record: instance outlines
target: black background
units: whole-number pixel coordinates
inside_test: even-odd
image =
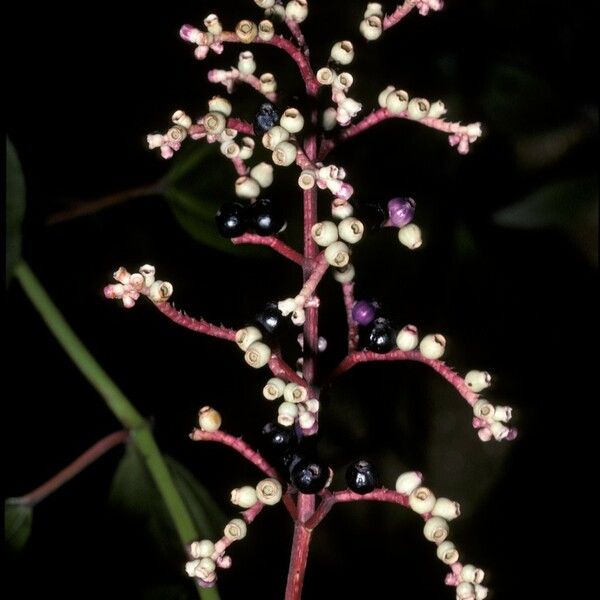
[[[425,97],[446,99],[452,119],[484,121],[487,133],[468,157],[458,157],[441,135],[408,122],[392,122],[362,136],[331,159],[346,168],[359,197],[415,196],[427,246],[414,255],[399,246],[391,232],[357,246],[358,296],[378,298],[396,323],[415,322],[424,331],[443,331],[449,339],[448,360],[460,371],[486,367],[497,377],[490,399],[513,405],[521,435],[516,442],[482,445],[469,426],[470,413],[451,390],[420,365],[378,365],[359,368],[325,396],[321,451],[340,476],[346,463],[365,455],[377,462],[388,487],[402,469],[421,468],[434,489],[462,502],[465,515],[453,527],[453,537],[469,560],[489,571],[496,599],[543,597],[582,583],[574,567],[583,557],[570,532],[593,530],[593,500],[574,466],[590,460],[577,441],[594,436],[597,424],[592,353],[596,341],[594,215],[556,229],[500,228],[491,215],[541,188],[567,180],[586,189],[597,148],[595,94],[586,63],[593,37],[591,19],[583,9],[554,0],[513,2],[452,0],[444,12],[425,18],[413,14],[376,44],[358,46],[353,94],[369,108],[380,90],[391,81]],[[225,449],[194,446],[187,438],[199,406],[210,402],[223,412],[225,429],[256,444],[260,428],[274,412],[259,396],[265,375],[245,369],[237,350],[222,342],[204,339],[171,325],[143,302],[131,312],[104,300],[100,292],[118,265],[156,264],[160,276],[174,282],[177,305],[208,319],[240,327],[268,300],[287,296],[298,288],[298,274],[264,252],[258,260],[212,250],[192,240],[176,222],[167,203],[158,196],[142,198],[90,216],[48,227],[47,218],[73,201],[90,199],[159,179],[170,166],[144,147],[145,134],[165,127],[177,107],[199,115],[215,88],[205,83],[205,69],[234,65],[239,47],[199,64],[176,33],[183,22],[197,22],[214,9],[229,27],[241,16],[259,17],[251,2],[182,2],[132,7],[108,0],[102,3],[34,8],[27,1],[13,7],[5,96],[8,107],[8,132],[20,155],[29,191],[24,254],[75,330],[128,396],[153,421],[160,446],[192,469],[231,518],[228,490],[256,479],[256,473]],[[181,577],[181,558],[165,540],[147,539],[144,524],[118,515],[106,504],[111,478],[122,451],[116,450],[35,508],[33,535],[23,556],[8,558],[15,596],[193,598],[193,587]],[[9,351],[4,414],[7,494],[14,497],[35,487],[118,424],[56,344],[14,281],[8,291],[6,347]],[[370,505],[337,507],[315,537],[306,583],[306,598],[359,598],[385,588],[402,597],[450,598],[441,569],[415,518],[389,507]],[[235,566],[219,580],[224,599],[255,592],[265,599],[283,596],[291,530],[283,510],[266,510],[232,554]],[[313,1],[306,29],[315,65],[325,64],[331,41],[355,35],[362,8],[357,3]],[[341,357],[344,327],[338,290],[328,281],[322,296],[329,365]],[[297,94],[302,87],[285,59],[266,49],[258,53],[259,70],[273,70]],[[230,196],[233,176],[225,162],[220,173],[200,173]],[[296,197],[285,198],[292,219],[300,213]]]

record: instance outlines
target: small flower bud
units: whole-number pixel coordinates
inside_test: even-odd
[[[149,149],[153,149],[160,148],[164,142],[164,138],[162,134],[149,134],[146,139]]]
[[[334,82],[335,76],[335,72],[331,68],[327,67],[323,67],[318,70],[316,74],[316,77],[319,83],[323,85],[330,85]]]
[[[483,570],[474,566],[475,565],[467,564],[462,567],[460,574],[460,580],[470,583],[475,583],[479,584],[484,580],[485,574]]]
[[[254,41],[258,34],[258,29],[256,24],[248,20],[243,20],[238,22],[235,29],[235,33],[242,43],[248,44]]]
[[[447,113],[447,110],[444,103],[439,100],[431,104],[427,117],[438,119]]]
[[[165,302],[169,299],[173,292],[173,287],[171,283],[167,282],[159,281],[155,281],[150,287],[149,293],[148,295],[151,300],[157,304]]]
[[[218,18],[215,14],[211,14],[204,19],[204,24],[208,32],[214,35],[219,35],[223,29],[221,24]]]
[[[290,135],[288,131],[282,127],[278,125],[272,128],[262,136],[262,142],[264,147],[270,150],[274,150],[276,146],[280,143],[289,139]]]
[[[300,175],[298,179],[298,184],[301,189],[308,190],[313,188],[316,184],[316,176],[314,171],[308,170],[303,170]]]
[[[243,137],[241,143],[240,148],[240,152],[239,157],[243,160],[247,160],[252,157],[254,151],[255,143],[254,139],[250,137]]]
[[[344,267],[340,268],[335,268],[333,271],[333,276],[335,280],[339,283],[348,283],[354,280],[355,276],[355,267],[350,263]]]
[[[250,172],[251,177],[257,181],[259,185],[263,188],[268,188],[273,182],[273,167],[270,163],[262,162],[252,168]]]
[[[473,600],[475,592],[474,586],[471,583],[463,582],[456,587],[456,596],[457,600]]]
[[[505,423],[510,421],[512,417],[512,408],[508,406],[496,406],[494,412],[494,419],[498,421],[505,422]]]
[[[155,267],[148,264],[146,264],[139,268],[139,273],[143,276],[144,282],[145,287],[151,287],[155,280]]]
[[[386,108],[387,106],[387,99],[390,94],[395,91],[395,87],[390,85],[380,92],[378,96],[378,103],[381,108]]]
[[[306,317],[305,311],[302,307],[298,307],[291,313],[291,320],[294,325],[299,326],[303,325],[305,323]]]
[[[330,265],[338,268],[346,266],[349,262],[350,258],[350,251],[347,245],[343,242],[338,241],[329,245],[325,250],[325,258]]]
[[[341,103],[338,108],[345,113],[351,118],[355,117],[362,109],[362,104],[358,102],[351,98],[345,98]],[[338,122],[340,120],[338,114]]]
[[[278,308],[283,315],[284,316],[288,316],[297,308],[297,304],[295,298],[288,298],[278,302]]]
[[[508,436],[510,432],[509,428],[502,423],[497,421],[491,424],[489,428],[495,440],[500,441],[504,439]]]
[[[220,152],[225,156],[230,159],[238,157],[240,153],[240,147],[235,142],[231,141],[224,141],[220,146]]]
[[[454,544],[450,541],[445,541],[439,545],[436,551],[437,557],[443,562],[448,565],[451,565],[455,563],[459,560],[459,554]]]
[[[202,431],[211,432],[218,431],[222,423],[222,419],[220,413],[213,408],[208,406],[205,406],[200,409],[198,417],[199,426]]]
[[[299,23],[303,22],[307,18],[308,14],[308,6],[306,0],[292,0],[286,4],[285,10],[286,18]]]
[[[274,17],[281,21],[285,21],[285,8],[280,4],[276,4],[271,8],[265,10],[265,15],[269,17]]]
[[[319,411],[320,405],[320,401],[315,398],[306,400],[305,405],[308,411],[312,413],[316,413]]]
[[[348,217],[340,222],[338,226],[339,237],[346,242],[353,244],[358,242],[362,239],[364,232],[364,226],[362,222],[353,217]]]
[[[182,127],[186,129],[186,130],[190,128],[192,124],[192,120],[186,113],[181,110],[179,110],[172,114],[172,121],[173,123]]]
[[[237,541],[242,539],[246,536],[247,532],[247,526],[244,520],[239,518],[235,518],[228,522],[224,529],[224,536],[228,539],[233,541]]]
[[[297,109],[293,108],[287,108],[284,112],[281,117],[280,121],[280,125],[285,129],[291,133],[298,133],[303,129],[304,125],[304,119],[301,113]]]
[[[441,497],[436,500],[436,503],[431,513],[435,517],[441,517],[447,521],[451,521],[460,516],[460,505],[459,503],[446,498]]]
[[[409,119],[416,120],[420,120],[427,117],[430,109],[430,105],[429,101],[423,98],[412,98],[408,104],[407,111],[407,115]]]
[[[273,38],[275,33],[275,29],[273,23],[269,20],[264,19],[260,22],[258,26],[258,34],[259,38],[263,41],[269,41]]]
[[[485,427],[478,429],[477,434],[481,441],[486,442],[490,441],[491,440],[493,436],[489,428],[488,427]]]
[[[273,478],[266,478],[258,483],[256,487],[256,494],[259,501],[266,505],[272,506],[276,504],[281,500],[282,494],[282,486],[280,482]]]
[[[238,346],[241,350],[245,352],[249,347],[253,343],[262,339],[262,335],[261,331],[257,328],[253,326],[249,326],[244,328],[237,331],[235,336],[235,340]]]
[[[207,133],[211,135],[217,135],[221,134],[224,130],[226,126],[226,119],[225,114],[220,111],[216,111],[214,112],[210,112],[205,115],[203,119],[203,124],[205,128]]]
[[[141,292],[145,284],[145,277],[140,273],[135,273],[129,276],[128,284],[137,292]],[[160,282],[161,284],[164,282]],[[155,294],[157,293],[155,290]],[[159,300],[154,300],[157,301]]]
[[[256,64],[253,53],[249,51],[245,51],[239,54],[238,63],[237,67],[240,73],[244,75],[250,75],[254,73],[256,69]]]
[[[337,123],[337,112],[336,108],[330,107],[323,112],[322,119],[322,126],[325,131],[331,131],[336,127]]]
[[[261,94],[271,94],[277,91],[277,81],[272,73],[264,73],[259,77],[260,89]]]
[[[289,166],[295,161],[297,153],[297,148],[293,143],[285,141],[277,144],[272,154],[272,159],[275,164],[279,166]]]
[[[368,18],[372,16],[383,17],[383,9],[381,3],[368,3],[366,9],[364,13],[364,19]]]
[[[371,41],[378,39],[382,35],[383,31],[383,26],[382,19],[378,16],[371,16],[361,21],[359,28],[360,32],[366,40]]]
[[[427,520],[424,526],[423,532],[426,539],[437,544],[442,543],[447,537],[449,533],[449,526],[445,519],[434,516]]]
[[[431,334],[424,337],[421,341],[419,347],[421,354],[426,358],[436,360],[442,357],[444,353],[446,345],[446,338],[440,334]]]
[[[333,86],[342,90],[346,93],[352,85],[354,80],[351,74],[346,72],[342,72],[334,78]]]
[[[276,0],[254,0],[255,4],[256,4],[261,8],[266,9],[270,8],[274,6]]]
[[[168,130],[165,136],[165,140],[169,142],[180,143],[187,137],[187,131],[183,126],[176,125]]]
[[[313,239],[319,246],[326,247],[332,244],[338,240],[338,227],[332,221],[324,221],[315,224],[312,228],[311,232]]]
[[[235,183],[235,191],[237,196],[243,198],[253,199],[258,197],[260,193],[260,187],[257,181],[251,177],[246,176],[242,176],[237,179]]]
[[[419,339],[418,338],[418,332],[417,328],[413,325],[405,325],[399,332],[396,338],[396,342],[397,346],[400,350],[405,352],[414,350],[417,347]]]
[[[249,346],[244,356],[246,363],[254,368],[260,368],[264,366],[268,363],[271,356],[271,349],[267,345],[260,341],[256,341]]]
[[[263,387],[263,395],[266,399],[271,401],[275,400],[279,398],[283,395],[286,385],[285,381],[279,378],[275,377],[268,380],[267,384]]]
[[[423,481],[423,477],[421,473],[416,471],[412,471],[410,472],[406,472],[402,474],[397,478],[395,488],[398,493],[405,495],[409,495],[419,487]]]
[[[218,138],[220,142],[224,142],[233,141],[237,136],[238,132],[234,129],[230,128],[226,128],[219,136]]]
[[[398,238],[401,244],[412,250],[420,248],[422,245],[422,236],[420,228],[415,223],[411,223],[398,229]]]
[[[298,407],[295,403],[287,402],[282,402],[278,408],[278,417],[277,419],[278,423],[286,427],[292,426],[299,413]]]
[[[475,600],[484,600],[487,598],[489,590],[485,587],[481,585],[477,584],[474,586],[475,590]]]
[[[256,504],[258,500],[257,495],[255,488],[248,486],[243,486],[243,487],[232,490],[231,495],[231,503],[246,509],[250,508]]]
[[[286,385],[284,389],[283,395],[286,401],[289,402],[296,403],[303,402],[307,399],[308,393],[306,388],[295,383],[290,382]]]
[[[212,558],[206,557],[200,559],[195,571],[195,576],[206,581],[210,580],[212,576],[215,576],[216,565]]]
[[[423,487],[418,487],[409,495],[409,505],[412,510],[419,514],[425,514],[431,512],[431,511],[435,505],[436,499],[434,494],[429,488]]]
[[[298,420],[299,424],[302,429],[307,430],[312,428],[316,422],[316,416],[310,412],[304,412],[299,415]]]
[[[351,42],[346,40],[347,41],[343,41],[335,43],[331,50],[330,54],[330,58],[339,64],[346,65],[351,63],[354,57],[354,50],[353,46]]]
[[[479,418],[485,421],[489,422],[494,419],[495,409],[493,405],[484,399],[480,399],[474,404],[473,409],[474,415]]]
[[[465,382],[470,389],[475,392],[480,392],[487,388],[491,385],[491,375],[485,371],[471,370],[466,374],[465,378]]]
[[[211,557],[214,552],[215,548],[214,544],[211,540],[205,539],[206,540],[197,541],[193,542],[190,546],[190,554],[194,559],[202,558]]]
[[[185,568],[186,572],[189,577],[195,577],[196,575],[196,570],[200,562],[201,561],[197,559],[195,560],[189,561],[186,563]]]

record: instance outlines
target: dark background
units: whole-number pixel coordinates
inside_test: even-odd
[[[325,394],[320,452],[341,475],[347,462],[366,455],[379,465],[384,483],[391,487],[399,471],[418,467],[436,492],[462,501],[464,516],[451,527],[465,558],[486,569],[496,599],[542,597],[579,586],[574,574],[583,554],[570,533],[588,529],[585,485],[574,465],[591,461],[577,441],[594,435],[596,424],[591,348],[596,344],[595,311],[597,189],[593,165],[597,147],[597,102],[586,62],[595,33],[586,10],[554,0],[513,2],[451,0],[443,12],[424,18],[413,14],[374,45],[358,44],[353,93],[369,109],[384,86],[392,82],[420,96],[445,99],[451,120],[482,120],[486,134],[467,157],[459,157],[443,135],[408,122],[391,122],[358,138],[330,159],[345,167],[360,199],[413,195],[426,240],[424,249],[410,254],[389,230],[356,246],[357,296],[378,298],[395,323],[415,322],[423,332],[440,331],[449,337],[448,361],[463,373],[474,367],[492,370],[496,383],[488,395],[496,403],[513,405],[521,435],[515,442],[482,444],[470,427],[470,411],[451,389],[420,364],[362,366]],[[228,29],[242,16],[260,17],[252,2],[187,2],[134,8],[109,0],[102,3],[34,8],[27,1],[13,7],[5,98],[8,105],[8,132],[21,157],[28,188],[24,254],[75,330],[128,396],[154,423],[160,447],[192,469],[230,519],[229,489],[256,479],[256,473],[226,449],[194,446],[187,438],[199,406],[209,403],[222,410],[225,429],[256,444],[261,427],[274,411],[259,395],[266,374],[245,369],[236,348],[174,327],[143,302],[131,312],[103,299],[101,291],[118,265],[156,264],[159,276],[174,282],[177,305],[211,320],[241,327],[268,300],[287,296],[299,288],[297,273],[276,257],[221,252],[200,243],[183,230],[165,198],[150,195],[91,215],[48,226],[47,218],[75,202],[157,181],[172,166],[144,148],[145,134],[167,128],[170,114],[178,107],[202,115],[208,95],[222,92],[205,83],[205,70],[235,64],[239,46],[199,64],[177,34],[179,26],[217,11]],[[115,450],[36,508],[32,536],[23,555],[8,557],[14,596],[192,598],[194,589],[181,576],[182,559],[165,532],[157,538],[145,517],[134,518],[106,506],[112,477],[123,451]],[[4,420],[7,496],[18,496],[38,485],[118,424],[52,338],[14,281],[8,291],[6,347],[9,352]],[[395,508],[375,504],[337,507],[315,536],[306,583],[306,598],[361,597],[386,587],[402,597],[451,598],[433,550],[420,533],[419,520]],[[235,566],[218,580],[224,599],[257,593],[264,599],[282,597],[292,530],[282,509],[265,510],[246,540],[231,550]],[[313,2],[306,30],[316,67],[325,63],[332,41],[356,34],[363,3]],[[331,365],[342,356],[344,326],[338,289],[329,281],[323,294],[324,333],[331,342],[324,361]],[[203,168],[181,185],[203,189],[198,202],[218,203],[231,195],[233,172],[223,160],[219,171]],[[271,69],[291,96],[302,89],[291,65],[271,49],[256,52],[260,72]],[[248,119],[258,99],[242,88],[233,102]],[[287,203],[291,221],[299,216],[299,201],[274,188],[273,194]]]

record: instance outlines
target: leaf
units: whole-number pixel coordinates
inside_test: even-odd
[[[4,523],[5,535],[5,546],[14,551],[19,551],[24,547],[30,535],[31,531],[33,510],[31,506],[16,503],[9,499],[5,501],[5,519]]]
[[[25,202],[26,198],[25,183],[20,162],[13,144],[7,137],[6,142],[6,285],[8,285],[14,270],[21,257],[21,250],[22,236],[21,229],[25,211]]]
[[[180,545],[173,523],[160,494],[146,466],[142,456],[133,444],[128,444],[126,452],[116,471],[112,482],[109,501],[114,507],[131,516],[141,524],[143,528],[159,547],[167,552],[176,552]],[[170,457],[165,457],[166,461],[180,493],[201,535],[214,538],[217,526],[226,520],[206,490],[185,467]]]

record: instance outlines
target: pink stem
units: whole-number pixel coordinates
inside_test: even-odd
[[[309,50],[307,46],[306,41],[300,27],[299,23],[291,19],[285,19],[285,22],[292,35],[304,53],[307,58],[309,55]]]
[[[261,236],[254,234],[247,233],[231,240],[236,245],[247,244],[260,245],[264,245],[269,247],[286,258],[302,267],[304,264],[304,259],[302,255],[274,236]]]
[[[233,69],[229,71],[223,71],[216,69],[208,72],[208,78],[211,83],[222,83],[227,89],[230,94],[233,90],[233,86],[234,82],[241,82],[248,85],[258,92],[265,96],[270,102],[277,102],[277,96],[276,92],[264,93],[261,89],[260,79],[254,75],[241,73],[238,69]]]
[[[167,317],[179,325],[196,332],[230,341],[235,341],[235,331],[226,327],[214,325],[203,320],[198,320],[183,313],[167,302],[155,303],[155,307]]]
[[[277,472],[259,453],[255,451],[245,442],[241,439],[233,436],[222,431],[209,432],[198,429],[194,429],[190,437],[193,441],[208,441],[220,443],[231,448],[243,456],[246,460],[254,465],[269,477],[278,478]]]
[[[299,600],[301,597],[308,556],[312,530],[306,526],[306,522],[311,518],[314,513],[315,501],[315,495],[298,494],[297,509],[298,513],[295,525],[292,546],[292,553],[288,573],[285,595],[285,600]]]
[[[417,2],[416,0],[405,0],[404,5],[399,5],[393,13],[384,17],[383,22],[383,29],[386,30],[392,27],[397,24],[416,6]]]
[[[310,275],[297,295],[302,297],[306,300],[309,300],[314,293],[319,284],[329,267],[328,263],[323,252],[314,259],[314,267]]]
[[[329,382],[346,372],[359,363],[379,361],[399,361],[406,360],[417,361],[428,365],[437,372],[452,385],[465,400],[472,406],[478,401],[479,395],[471,390],[459,375],[442,361],[427,358],[417,351],[406,351],[395,350],[384,354],[380,354],[363,350],[348,355],[336,368],[329,376],[326,380]]]
[[[233,157],[235,158],[230,159],[235,169],[238,176],[248,176],[249,169],[243,159],[237,157]]]
[[[227,118],[227,127],[235,130],[246,135],[253,136],[254,134],[254,129],[252,124],[240,119],[236,118]]]
[[[321,502],[312,516],[306,524],[306,527],[311,530],[317,527],[318,525],[329,512],[334,505],[338,503],[362,501],[378,501],[398,504],[402,506],[408,506],[408,497],[395,491],[380,488],[363,495],[357,494],[349,490],[340,491],[332,493],[328,492],[323,493]]]
[[[325,140],[321,146],[319,159],[322,160],[335,148],[336,144],[350,139],[378,124],[389,119],[396,118],[408,119],[407,112],[395,114],[390,114],[387,108],[380,108],[341,132],[336,140]],[[447,133],[469,136],[469,127],[456,122],[449,122],[439,118],[426,117],[417,122],[431,128]]]
[[[115,432],[103,438],[97,442],[74,461],[43,484],[27,494],[18,498],[10,499],[11,503],[33,507],[48,496],[77,475],[94,462],[113,448],[127,441],[129,436],[129,432],[125,430]]]
[[[270,45],[279,48],[288,54],[296,63],[305,84],[308,95],[315,96],[319,89],[320,85],[307,58],[301,50],[290,41],[279,35],[275,35],[270,41],[263,40],[258,37],[253,41],[253,43]],[[235,32],[222,32],[215,41],[235,43],[241,43]]]
[[[269,361],[268,366],[275,377],[279,377],[285,380],[293,382],[306,388],[307,382],[300,376],[282,359],[280,355],[275,352],[273,352]]]
[[[355,303],[354,290],[354,282],[347,282],[342,284],[343,295],[346,312],[348,329],[348,352],[353,352],[357,348],[359,337],[358,326],[353,317],[352,312]]]

